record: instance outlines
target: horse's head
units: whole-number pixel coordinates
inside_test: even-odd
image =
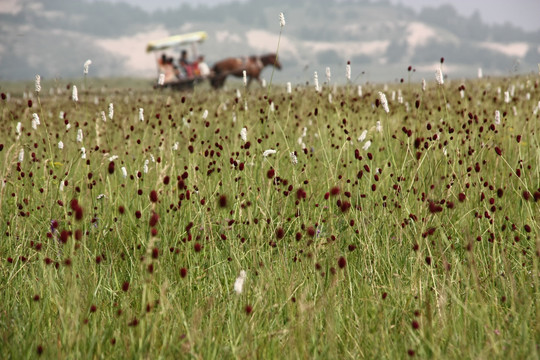
[[[273,53],[272,53],[261,57],[261,60],[265,66],[268,65],[272,65],[276,68],[280,70],[282,67],[277,57],[277,54]]]

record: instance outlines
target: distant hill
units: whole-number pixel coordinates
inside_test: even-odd
[[[332,81],[343,82],[346,62],[351,61],[353,80],[358,81],[391,81],[408,76],[407,68],[410,64],[415,70],[414,77],[418,80],[424,77],[432,79],[436,65],[441,57],[445,57],[445,72],[452,77],[474,77],[480,67],[485,75],[499,75],[537,71],[540,60],[540,31],[531,33],[509,25],[490,26],[483,23],[477,13],[464,18],[451,6],[424,9],[420,14],[402,5],[393,5],[389,2],[309,0],[275,0],[271,2],[260,0],[232,3],[211,7],[183,5],[175,9],[150,13],[136,7],[121,3],[113,4],[102,1],[87,2],[82,0],[20,0],[18,11],[0,13],[0,80],[32,79],[38,73],[44,78],[82,76],[84,62],[91,58],[90,76],[125,76],[152,77],[156,75],[154,55],[144,53],[148,41],[179,33],[202,30],[208,31],[209,39],[200,48],[210,64],[224,57],[264,53],[276,50],[280,31],[278,13],[284,12],[287,23],[282,32],[279,50],[284,70],[275,74],[276,81],[290,81],[297,83],[312,81],[313,71],[318,71],[322,80],[327,66],[332,69]],[[270,77],[267,69],[263,76]]]

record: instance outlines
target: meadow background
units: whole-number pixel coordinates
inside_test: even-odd
[[[205,83],[190,92],[156,91],[149,84],[87,78],[43,81],[37,93],[33,83],[2,84],[0,104],[0,304],[0,358],[36,358],[259,358],[539,358],[540,337],[539,293],[540,219],[539,76],[534,74],[437,83],[435,76],[423,85],[412,70],[403,68],[402,81],[391,85],[373,84],[334,86],[336,80],[319,73],[320,92],[309,86],[274,84],[246,89],[241,82],[229,82],[226,90],[214,91]]]

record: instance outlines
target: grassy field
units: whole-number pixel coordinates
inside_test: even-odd
[[[6,359],[52,358],[57,359],[103,358],[290,359],[509,358],[538,359],[540,355],[540,214],[539,79],[538,75],[438,83],[429,78],[424,92],[419,80],[392,85],[364,85],[360,96],[356,86],[294,87],[289,95],[283,85],[212,91],[205,85],[189,93],[102,86],[90,79],[77,80],[78,101],[72,101],[72,89],[67,82],[43,83],[40,94],[2,91],[0,110],[0,357]],[[389,113],[384,110],[379,91],[388,99]]]

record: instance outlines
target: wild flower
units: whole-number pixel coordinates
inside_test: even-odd
[[[477,75],[479,79],[483,78],[483,71],[481,67],[479,67],[478,70]]]
[[[101,118],[103,122],[106,122],[106,116],[104,111],[101,111]]]
[[[86,159],[86,151],[85,147],[81,147],[80,152],[81,150],[81,159]]]
[[[122,166],[124,167],[121,167],[121,171],[123,178],[127,178],[127,171],[126,167]]]
[[[367,134],[367,130],[363,130],[363,131],[359,137],[358,136],[358,141],[361,142],[363,142],[366,138]]]
[[[285,18],[283,12],[280,12],[279,16],[280,26],[282,28],[286,25]]]
[[[111,119],[112,121],[114,114],[114,107],[113,103],[110,103],[109,105],[109,109],[108,113],[109,119]]]
[[[21,149],[18,156],[18,162],[21,163],[23,162],[25,153],[24,150],[25,149]]]
[[[36,130],[38,125],[40,125],[40,120],[38,115],[36,114],[38,113],[33,113],[32,126],[33,129]]]
[[[241,97],[241,93],[239,89],[236,89],[236,96],[239,100]]]
[[[505,103],[510,103],[510,93],[507,91],[505,91],[504,94],[504,99]]]
[[[108,158],[109,162],[116,161],[114,160],[118,159],[118,155],[114,155]]]
[[[362,86],[360,85],[358,85],[357,92],[358,96],[361,97],[363,96]]]
[[[72,100],[76,102],[78,102],[78,91],[76,86],[74,85],[73,84],[72,95]]]
[[[165,74],[161,73],[160,72],[158,79],[158,84],[159,86],[163,86],[164,84],[165,78]]]
[[[378,93],[379,95],[381,104],[383,108],[386,113],[389,113],[389,108],[387,99],[385,94],[384,93],[379,91]]]
[[[247,142],[247,128],[245,127],[243,127],[240,132],[241,139],[245,142]]]
[[[208,111],[209,110],[205,109],[202,115],[203,120],[206,120],[208,116]]]
[[[83,74],[86,75],[88,74],[89,68],[89,67],[92,63],[93,62],[89,59],[85,61],[84,65]]]
[[[20,122],[18,122],[16,126],[16,132],[17,136],[20,136],[22,131],[22,123]]]
[[[441,67],[437,68],[435,77],[437,82],[439,85],[443,85],[444,83],[444,77],[442,71]]]
[[[140,122],[144,122],[144,110],[143,108],[139,108],[139,120]]]
[[[267,157],[268,156],[276,153],[277,151],[272,149],[268,149],[263,152],[263,157]]]
[[[78,129],[77,133],[77,137],[76,138],[77,142],[82,142],[83,140],[83,133],[82,129]]]
[[[346,77],[347,81],[350,81],[351,79],[351,66],[349,61],[348,60],[346,67]]]
[[[145,160],[143,167],[143,171],[145,174],[148,173],[149,169],[148,168],[149,160]]]
[[[99,194],[96,198],[98,200],[100,200],[107,197],[106,196],[105,194]]]
[[[494,124],[496,125],[500,125],[501,121],[500,116],[500,112],[501,111],[497,110],[495,112],[495,117]]]
[[[234,285],[234,290],[238,295],[242,293],[243,291],[243,286],[247,275],[245,270],[241,270],[239,275],[236,279]]]
[[[326,78],[328,83],[330,83],[331,79],[331,71],[330,67],[326,67]]]
[[[297,157],[295,153],[296,152],[291,152],[290,155],[291,162],[294,166],[295,165],[298,163]]]
[[[245,70],[243,70],[243,84],[245,88],[247,85],[247,71]]]
[[[179,147],[179,142],[175,142],[172,147],[172,149],[173,151],[177,151]]]
[[[318,75],[316,70],[314,73],[314,80],[315,90],[316,92],[320,92],[321,88],[320,90],[318,79]]]
[[[425,79],[422,79],[422,91],[425,92],[426,90],[426,83]]]
[[[369,140],[367,141],[366,141],[362,148],[365,151],[367,151],[371,145],[371,141]]]
[[[40,79],[41,81],[40,75],[36,75],[35,78],[35,92],[39,94],[39,93],[41,90],[41,86]]]
[[[58,147],[61,151],[64,147],[64,145],[62,141],[59,141],[58,143]]]
[[[376,124],[376,131],[380,133],[382,132],[382,126],[381,121],[377,121]]]
[[[291,82],[287,82],[286,87],[288,95],[289,94],[293,93],[292,92],[292,89]]]

